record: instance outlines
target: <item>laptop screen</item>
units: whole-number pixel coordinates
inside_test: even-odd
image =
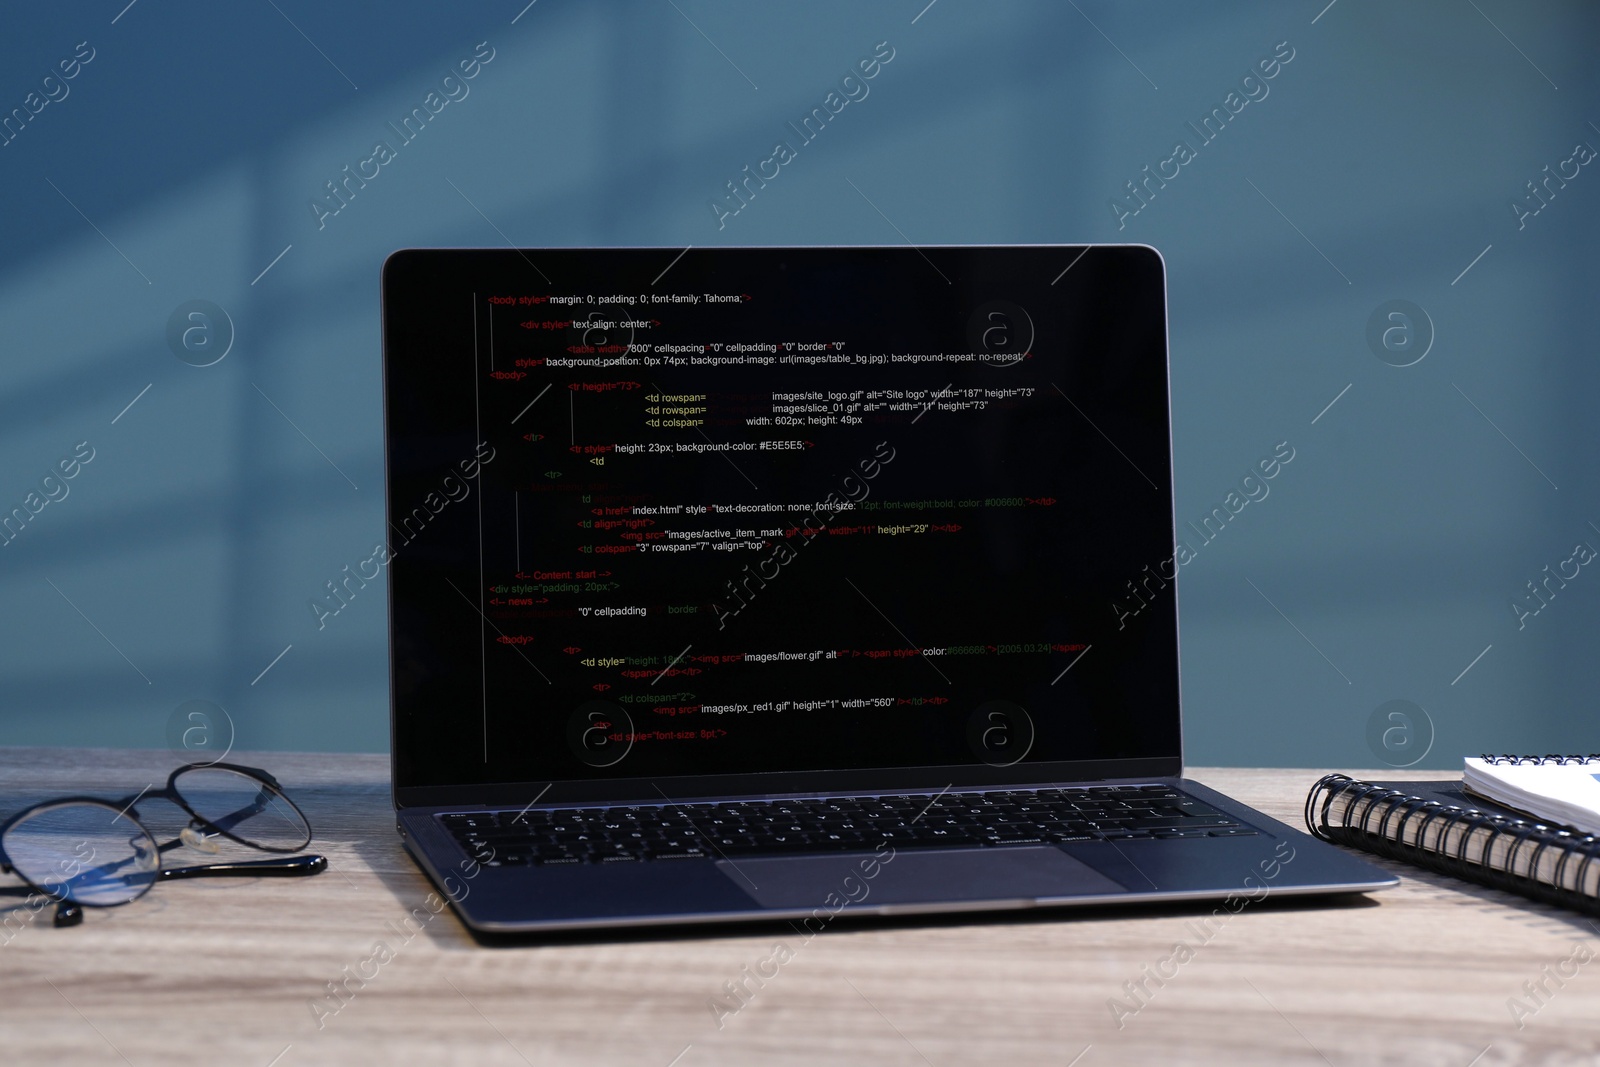
[[[1155,250],[1137,246],[409,250],[391,256],[384,273],[388,529],[364,573],[386,569],[390,592],[393,734],[397,787],[907,768],[989,768],[1177,757],[1180,737],[1164,273]]]

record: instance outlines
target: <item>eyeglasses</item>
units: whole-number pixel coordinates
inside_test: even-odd
[[[268,772],[228,763],[187,764],[172,772],[163,790],[149,790],[115,801],[75,795],[34,804],[0,825],[0,871],[16,874],[35,892],[58,902],[53,924],[59,927],[81,923],[83,907],[111,907],[129,903],[143,896],[158,880],[206,876],[303,876],[322,872],[328,861],[319,855],[174,867],[163,867],[162,855],[185,844],[206,853],[218,853],[222,839],[271,853],[297,853],[309,843],[313,834],[306,818]],[[135,805],[151,798],[172,801],[191,818],[177,837],[160,845],[139,818]]]

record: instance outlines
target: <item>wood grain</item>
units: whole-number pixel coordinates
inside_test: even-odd
[[[399,846],[389,803],[386,757],[265,753],[233,757],[271,770],[307,812],[332,869],[310,880],[198,880],[160,885],[133,906],[91,912],[79,928],[52,929],[47,909],[29,924],[25,908],[0,927],[0,1045],[6,1063],[267,1064],[623,1064],[655,1067],[761,1063],[966,1064],[1442,1064],[1592,1064],[1600,1060],[1600,958],[1563,979],[1555,969],[1582,947],[1600,957],[1598,932],[1580,916],[1394,864],[1401,888],[1335,905],[1268,899],[1234,916],[1120,1029],[1108,1005],[1143,968],[1167,956],[1209,907],[1110,910],[834,926],[807,942],[787,927],[480,947],[448,910],[410,931],[400,923],[431,891]],[[164,779],[176,761],[165,751],[0,748],[0,816],[55,793],[123,795]],[[1294,825],[1317,770],[1199,769],[1192,776]],[[711,1002],[782,943],[792,955],[738,1012],[718,1019]],[[378,941],[393,955],[334,1013],[317,1014],[310,1005],[373,954]],[[1507,1003],[1516,996],[1538,1011],[1517,1021]],[[1543,1006],[1521,987],[1544,980]]]

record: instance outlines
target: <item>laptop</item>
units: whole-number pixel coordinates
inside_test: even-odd
[[[1392,876],[1183,776],[1164,262],[1149,246],[402,249],[382,271],[387,533],[376,554],[389,586],[393,795],[405,847],[470,929],[487,934],[782,920],[818,929],[840,917],[1211,900],[1235,910],[1262,896],[1367,892],[1398,884]]]

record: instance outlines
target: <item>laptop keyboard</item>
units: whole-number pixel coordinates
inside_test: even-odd
[[[1193,838],[1252,835],[1257,833],[1207,804],[1165,785],[1121,786],[701,803],[678,803],[440,814],[439,818],[471,858],[489,867],[651,861],[874,849],[886,842],[896,849],[938,847],[994,847],[1102,840]]]

